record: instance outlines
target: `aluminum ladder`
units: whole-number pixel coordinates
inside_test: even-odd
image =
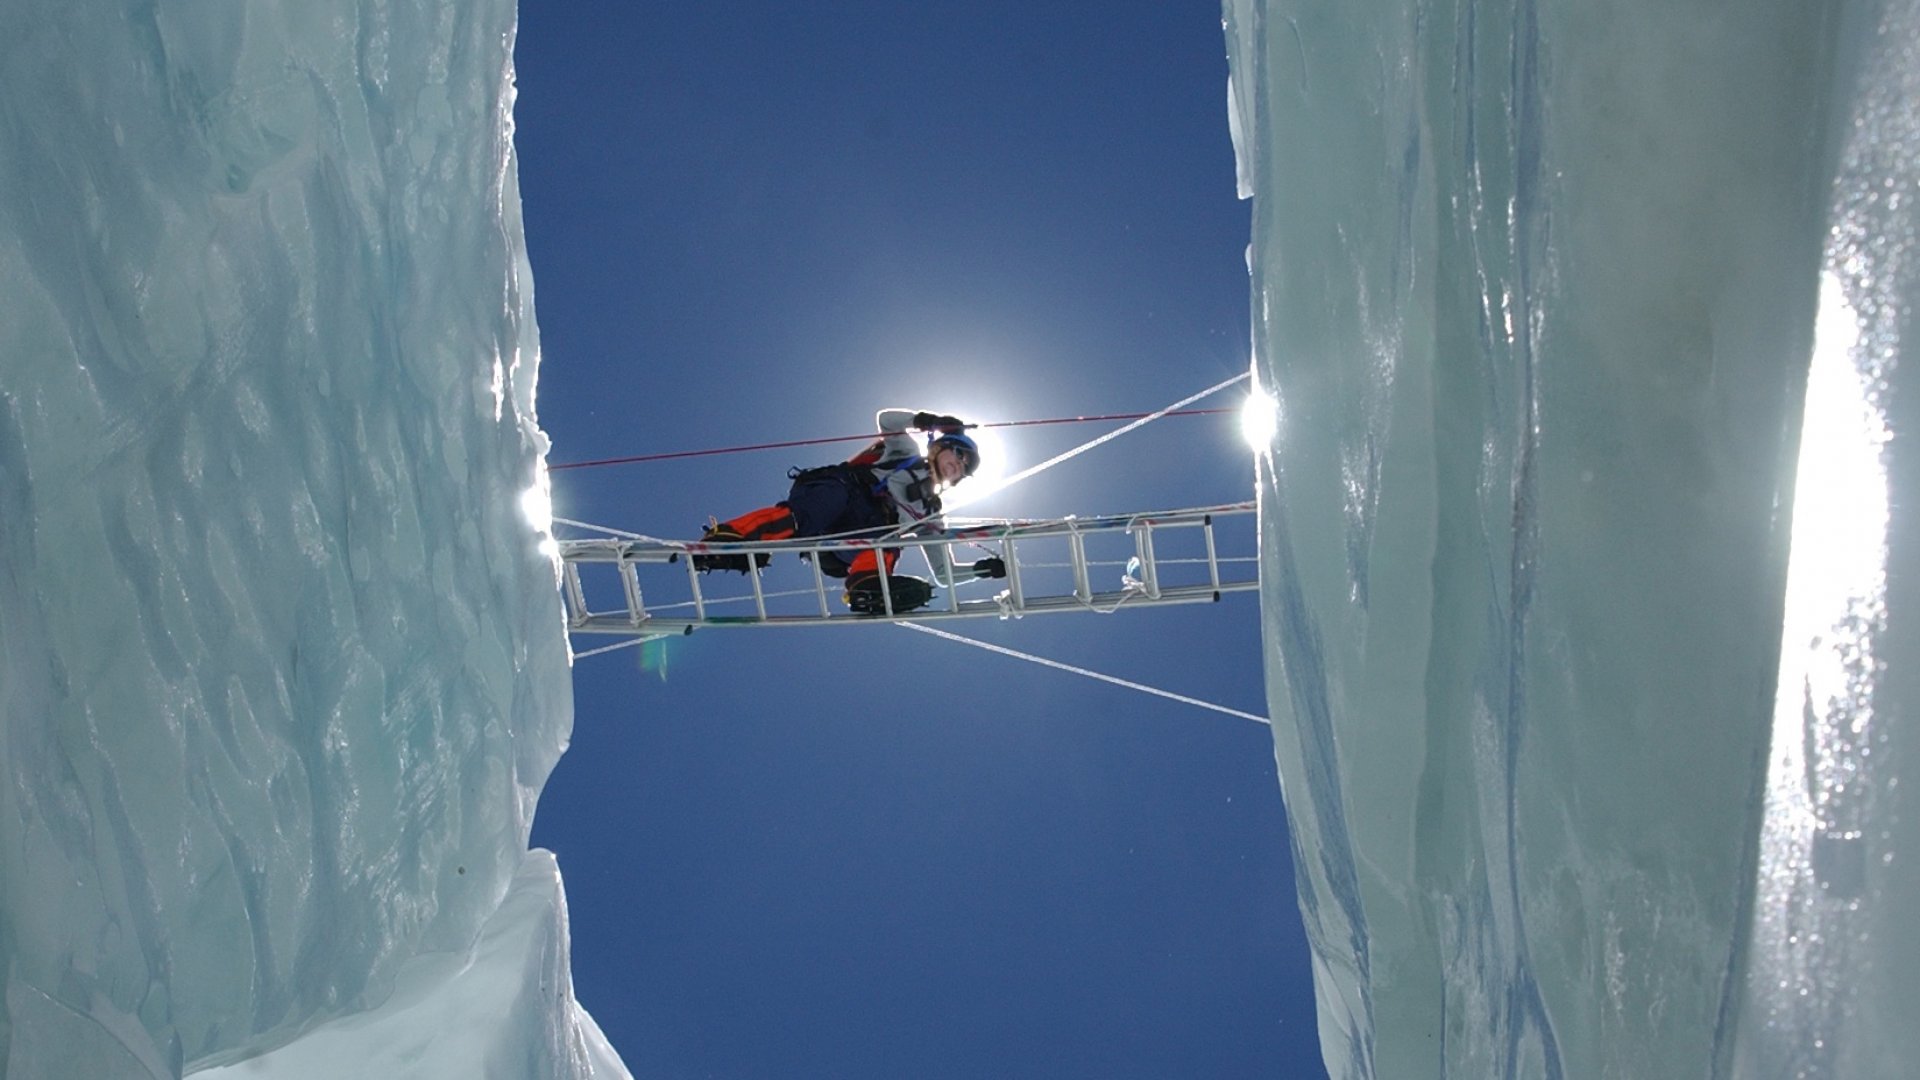
[[[791,627],[982,618],[1019,618],[1035,614],[1120,610],[1218,601],[1224,593],[1258,589],[1257,558],[1253,556],[1254,503],[1116,516],[952,524],[939,533],[862,538],[815,538],[766,542],[706,543],[633,538],[559,540],[563,563],[562,588],[570,633],[652,639],[720,627]],[[841,586],[821,571],[821,554],[840,553],[847,560],[862,550],[900,550],[903,573],[914,550],[941,548],[961,574],[976,558],[968,548],[999,556],[1008,570],[1005,579],[964,579],[919,609],[897,613],[883,573],[884,613],[854,614],[837,607]],[[767,555],[771,563],[804,562],[806,573],[774,565],[743,575],[720,573],[709,580],[694,568],[691,554]],[[617,580],[620,606],[596,610],[589,602],[589,590],[602,594]],[[1114,588],[1096,588],[1097,570],[1124,565]],[[1222,557],[1220,530],[1226,530],[1246,555]],[[779,572],[805,584],[793,589],[773,589],[771,579]],[[962,589],[998,588],[991,597],[961,599]],[[749,614],[725,613],[736,607],[751,607]]]

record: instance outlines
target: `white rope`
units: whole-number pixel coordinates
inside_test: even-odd
[[[996,493],[1164,416],[1192,404],[1251,377],[1252,371],[1239,374],[1060,454],[997,483],[987,494]],[[602,532],[617,537],[653,543],[680,546],[687,542],[668,540],[554,516],[553,523]],[[871,528],[806,538],[817,541],[828,541],[871,535],[877,541],[887,540],[906,532],[919,522],[907,522],[884,532]],[[715,546],[713,550],[726,551],[725,544]]]
[[[1034,663],[1149,694],[1267,725],[1271,723],[1268,718],[1096,672],[993,644],[914,623],[896,622],[898,626]]]
[[[1184,557],[1180,558],[1156,558],[1156,565],[1206,565],[1210,560],[1202,557]],[[1058,562],[1032,563],[1022,561],[1020,565],[1022,569],[1072,569],[1075,564]],[[1124,567],[1132,560],[1088,560],[1085,564],[1090,568],[1097,567]],[[1253,563],[1258,561],[1258,556],[1233,557],[1217,557],[1211,561],[1219,564],[1240,563]]]
[[[727,596],[716,597],[703,595],[704,606],[713,607],[728,604],[746,603],[754,600],[753,595]],[[771,600],[802,596],[815,596],[818,592],[813,588],[798,589],[766,592],[761,595],[764,600]],[[663,604],[649,605],[648,610],[652,612],[663,612],[696,607],[693,600]],[[624,609],[613,614],[625,614]]]
[[[949,530],[961,530],[973,527],[1051,525],[1062,523],[1060,518],[1043,518],[971,517],[955,515],[943,515]],[[1194,514],[1214,513],[1223,514],[1254,510],[1255,504],[1252,500],[1199,507],[1136,512],[1130,515],[1108,514],[1094,514],[1098,518],[1117,518],[1125,516],[1134,519],[1156,519],[1173,513]]]
[[[1186,406],[1203,399],[1251,377],[1250,371],[1242,373],[1078,446],[999,482],[991,491],[998,492],[1028,478]]]
[[[604,646],[583,652],[573,653],[572,656],[575,661],[644,643],[654,639],[642,637],[636,637],[620,641],[614,644]]]
[[[551,519],[552,523],[600,532],[616,538],[641,541],[656,544],[679,545],[681,541],[668,540],[600,525],[556,516]]]
[[[1004,490],[1018,483],[1175,411],[1252,377],[1249,370],[1217,384],[1062,453],[998,482],[991,488],[977,496],[969,492],[966,502],[971,503]],[[908,530],[912,525],[903,523],[887,534],[886,539]]]

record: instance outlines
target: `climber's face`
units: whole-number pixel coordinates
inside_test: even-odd
[[[935,446],[930,462],[931,471],[942,487],[951,486],[968,476],[967,459],[964,452],[947,445]]]

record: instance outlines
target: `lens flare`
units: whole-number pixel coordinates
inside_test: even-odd
[[[1243,405],[1240,416],[1241,432],[1249,447],[1257,452],[1268,451],[1277,433],[1279,424],[1279,404],[1273,397],[1256,383]]]
[[[520,508],[524,518],[536,533],[545,534],[550,533],[552,528],[552,504],[549,490],[544,482],[539,482],[523,490],[520,496]]]
[[[551,491],[543,471],[532,485],[523,490],[519,498],[519,508],[524,518],[536,535],[536,547],[542,556],[554,562],[557,570],[560,557],[559,548],[553,534]]]
[[[971,428],[966,433],[980,449],[981,463],[972,476],[942,493],[942,501],[945,508],[951,510],[980,501],[1000,488],[1003,478],[1008,475],[1008,450],[1004,440],[995,429]]]

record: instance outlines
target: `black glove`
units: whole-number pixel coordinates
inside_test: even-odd
[[[978,560],[972,564],[972,569],[976,578],[993,578],[998,579],[1006,577],[1006,568],[1003,559],[999,557],[989,557]]]
[[[957,418],[949,415],[938,415],[923,411],[915,414],[912,423],[916,429],[925,432],[957,432],[963,430],[965,426],[963,422]]]

